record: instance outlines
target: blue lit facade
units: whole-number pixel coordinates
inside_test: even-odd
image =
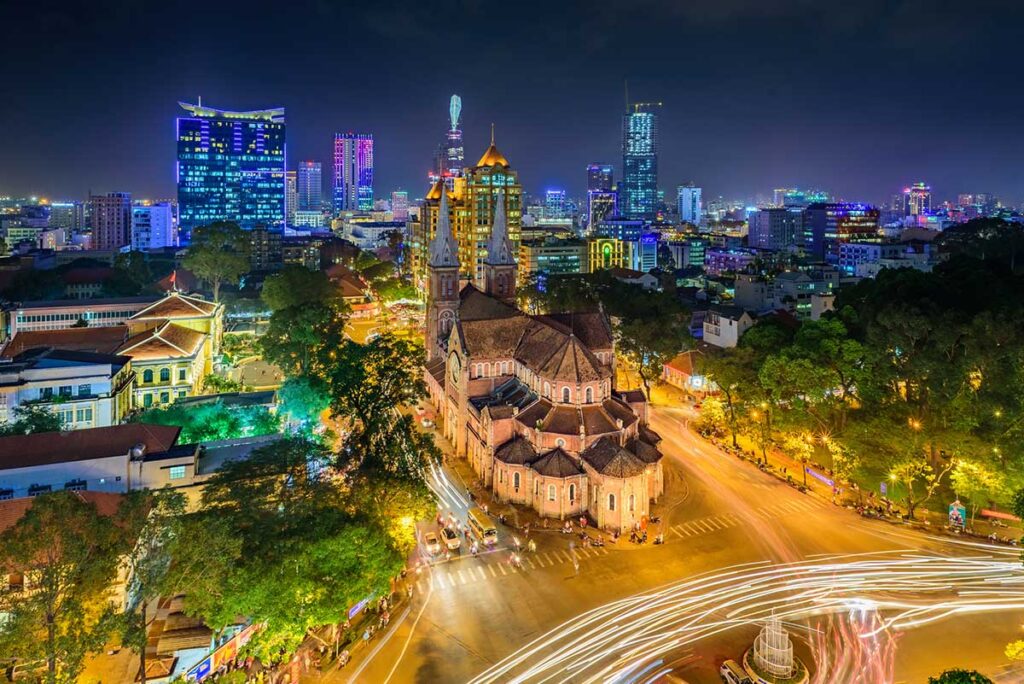
[[[880,211],[867,203],[843,203],[813,203],[803,210],[801,246],[806,253],[816,259],[837,263],[839,259],[839,245],[844,242],[871,240],[879,240]]]
[[[283,108],[243,112],[224,111],[198,105],[179,103],[188,115],[177,118],[177,178],[180,227],[185,230],[222,220],[233,221],[248,229],[258,225],[277,226],[283,224],[285,216],[285,181],[286,157],[285,116]]]
[[[634,111],[623,118],[623,176],[619,185],[620,209],[625,218],[651,221],[655,218],[658,200],[657,187],[657,117],[652,111],[643,111],[643,105],[634,105]]]

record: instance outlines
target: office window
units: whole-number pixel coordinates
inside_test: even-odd
[[[83,396],[81,395],[87,396],[92,395],[91,384],[80,384],[78,387],[78,395]]]
[[[185,465],[179,465],[177,466],[171,466],[169,469],[169,479],[173,480],[182,479],[185,477]]]
[[[52,399],[53,395],[53,389],[54,388],[50,387],[40,389],[40,397],[45,400]]]
[[[81,479],[78,479],[67,482],[63,488],[68,491],[85,491],[87,488],[87,482]]]
[[[62,397],[68,397],[72,396],[72,388],[71,384],[66,386],[59,386],[59,395]]]

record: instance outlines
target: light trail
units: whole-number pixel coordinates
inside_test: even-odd
[[[592,609],[566,622],[519,649],[472,680],[474,684],[534,682],[637,682],[669,660],[672,652],[737,628],[759,625],[772,614],[788,624],[806,625],[809,617],[847,616],[812,635],[812,649],[821,660],[816,670],[836,666],[840,672],[852,672],[872,653],[883,657],[883,667],[892,660],[892,634],[960,614],[1024,609],[1024,569],[1016,558],[984,556],[957,557],[900,551],[828,556],[784,564],[748,563],[705,573]]]

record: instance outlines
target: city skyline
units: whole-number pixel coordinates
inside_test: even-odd
[[[102,22],[76,10],[55,11],[38,22],[35,8],[10,8],[10,21],[26,27],[0,50],[16,54],[28,44],[49,43],[61,26],[76,25],[76,36],[22,67],[20,106],[0,114],[6,154],[0,177],[2,194],[82,197],[92,192],[129,191],[138,196],[173,196],[173,139],[168,135],[177,102],[201,96],[215,107],[240,110],[282,106],[289,110],[289,167],[306,158],[329,164],[333,132],[352,130],[371,132],[377,142],[374,186],[382,193],[404,186],[414,198],[427,192],[426,178],[453,92],[463,96],[462,127],[467,159],[485,150],[491,122],[531,194],[555,185],[583,197],[586,165],[596,159],[614,161],[620,178],[620,120],[624,107],[623,82],[628,79],[631,99],[660,101],[659,188],[668,192],[690,179],[705,190],[705,197],[754,197],[778,186],[823,187],[839,197],[879,203],[910,183],[927,180],[940,200],[965,192],[990,192],[1016,205],[1023,199],[1012,172],[1024,146],[1013,133],[1013,106],[1021,96],[1008,54],[1016,8],[995,13],[995,2],[963,13],[947,11],[921,18],[908,7],[874,4],[842,10],[831,2],[809,8],[793,1],[767,9],[739,2],[720,7],[649,2],[628,13],[571,3],[532,22],[513,14],[424,10],[412,4],[374,10],[315,8],[306,13],[269,9],[284,36],[308,36],[285,62],[238,41],[253,20],[229,15],[237,30],[211,49],[208,28],[228,20],[227,10],[215,9],[202,25],[179,26],[147,44],[110,40],[131,20],[166,25],[168,8],[144,7],[110,15]],[[367,95],[318,88],[338,50],[319,37],[343,12],[352,17],[342,41],[353,54],[353,68],[369,75]],[[453,61],[437,77],[425,78],[421,60],[434,35],[463,37],[497,26],[484,50],[488,59]],[[984,107],[976,97],[923,93],[886,84],[902,70],[924,70],[940,82],[971,84],[972,92],[999,93],[1000,107]],[[111,106],[68,110],[50,105],[64,88],[94,92]],[[108,68],[128,64],[129,89],[101,82]],[[618,51],[616,31],[641,41],[644,50]],[[70,67],[69,51],[84,44],[95,48]],[[385,54],[368,48],[382,37],[394,38]],[[528,83],[529,96],[508,96],[515,83]],[[987,35],[987,51],[971,50],[974,37]],[[670,45],[689,44],[685,57]],[[551,63],[556,50],[568,57]]]

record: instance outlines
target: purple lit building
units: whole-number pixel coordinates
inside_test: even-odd
[[[359,134],[351,133],[335,134],[333,159],[334,169],[333,201],[335,212],[348,211],[369,211],[373,209],[374,200],[373,185],[373,150],[374,142],[372,134]]]

